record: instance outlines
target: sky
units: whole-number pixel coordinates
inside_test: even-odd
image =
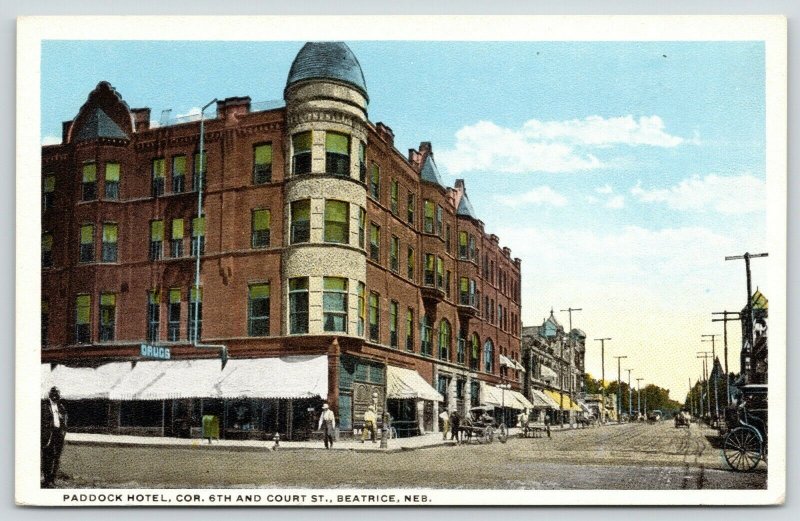
[[[700,376],[702,364],[695,353],[712,349],[710,343],[701,343],[701,334],[720,334],[714,348],[722,358],[722,323],[711,323],[712,312],[742,310],[746,301],[744,261],[724,261],[724,256],[766,251],[765,96],[764,45],[760,42],[470,42],[348,41],[363,69],[370,98],[369,119],[392,127],[397,148],[404,152],[424,141],[432,142],[435,159],[447,185],[462,177],[477,215],[522,262],[522,319],[525,326],[541,324],[552,308],[565,327],[570,321],[563,308],[582,308],[573,314],[573,325],[587,332],[586,370],[598,378],[601,372],[600,337],[610,337],[605,350],[606,380],[618,377],[614,356],[625,355],[623,374],[670,389],[672,397],[682,401],[689,384]],[[61,122],[72,119],[98,81],[109,81],[132,107],[151,107],[151,118],[158,122],[162,110],[170,109],[172,117],[187,115],[214,98],[249,95],[254,102],[281,100],[290,65],[302,42],[61,41],[44,41],[41,50],[41,133],[43,145],[60,141]],[[729,322],[729,370],[739,372],[740,325]],[[764,259],[752,260],[753,284],[769,296]]]

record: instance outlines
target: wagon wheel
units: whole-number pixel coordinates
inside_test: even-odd
[[[492,427],[491,426],[487,426],[484,430],[481,437],[482,441],[486,443],[492,443],[494,436],[494,431]]]
[[[506,443],[508,438],[508,433],[505,425],[501,424],[498,430],[497,436],[499,441],[502,443]]]
[[[734,470],[741,472],[748,472],[754,469],[762,457],[762,443],[761,438],[757,431],[749,427],[737,427],[728,433],[725,437],[723,443],[723,454],[728,465]]]

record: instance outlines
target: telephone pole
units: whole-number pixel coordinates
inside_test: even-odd
[[[707,374],[707,359],[711,356],[710,352],[702,351],[704,352],[697,352],[697,359],[703,358],[703,380],[705,380],[706,386],[707,406],[706,410],[710,417],[711,414],[711,406],[710,391],[708,379]],[[701,387],[701,395],[700,399],[701,403],[701,415],[702,413],[702,384]]]
[[[723,318],[712,318],[712,322],[723,322],[724,354],[725,387],[726,395],[726,405],[730,405],[731,401],[730,390],[730,381],[728,365],[728,350],[727,323],[730,321],[741,321],[741,312],[736,312],[724,311],[722,312],[712,312],[712,315],[723,315]],[[728,314],[733,317],[729,319]]]
[[[694,417],[695,415],[694,407],[694,403],[692,395],[692,389],[691,378],[689,378],[689,392],[688,397],[690,412],[691,416]]]
[[[629,401],[629,406],[628,410],[629,414],[629,420],[632,416],[632,396],[631,379],[631,375],[632,369],[625,369],[628,373],[628,379]]]
[[[636,379],[637,383],[637,412],[640,417],[642,413],[641,406],[641,393],[640,382],[644,379],[642,378],[638,378]]]
[[[751,254],[747,251],[744,255],[732,256],[726,256],[724,260],[737,260],[744,259],[746,272],[747,298],[745,332],[747,347],[743,356],[751,357],[754,344],[753,316],[752,297],[753,293],[752,288],[750,264],[750,258],[768,257],[768,253]],[[746,384],[750,375],[745,375]]]
[[[614,356],[618,362],[618,382],[617,405],[617,420],[620,424],[622,407],[621,396],[621,359],[625,359],[628,357],[625,355],[621,355],[619,356]]]
[[[605,424],[605,382],[604,359],[604,341],[609,341],[612,339],[609,337],[607,338],[596,338],[595,341],[601,341],[601,368],[602,372],[601,377],[601,391],[602,401],[600,411],[601,419],[601,424]]]
[[[710,341],[712,344],[712,362],[711,360],[712,368],[711,372],[712,374],[716,366],[715,343],[715,337],[720,336],[717,334],[702,334],[701,342],[706,342]],[[719,418],[719,412],[718,393],[717,382],[718,378],[715,377],[714,384],[715,414],[717,419]]]

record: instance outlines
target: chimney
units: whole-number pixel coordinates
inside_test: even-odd
[[[502,248],[504,255],[508,258],[510,258],[511,251],[509,247],[503,247],[503,250]]]
[[[433,154],[431,142],[421,142],[419,148],[420,153],[425,157],[426,157]]]
[[[66,121],[62,122],[62,144],[67,143],[70,129],[73,123],[73,120],[69,120],[71,121]]]
[[[230,97],[220,101],[217,101],[217,117],[226,121],[235,121],[236,118],[241,115],[246,114],[250,111],[251,99],[248,95],[244,97]]]
[[[135,125],[135,132],[147,131],[150,127],[150,115],[151,111],[150,108],[135,108],[130,110],[133,113]]]
[[[391,128],[383,123],[379,121],[376,125],[377,132],[383,140],[387,142],[390,146],[394,146],[394,134]]]
[[[417,169],[421,168],[422,158],[421,154],[417,150],[413,149],[409,149],[408,153],[408,157],[409,163],[411,163]]]

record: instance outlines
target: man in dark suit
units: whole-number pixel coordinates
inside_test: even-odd
[[[60,399],[60,391],[54,386],[50,390],[47,400],[43,401],[41,412],[41,470],[43,477],[42,488],[52,488],[57,474],[67,428],[67,416],[65,408]]]

